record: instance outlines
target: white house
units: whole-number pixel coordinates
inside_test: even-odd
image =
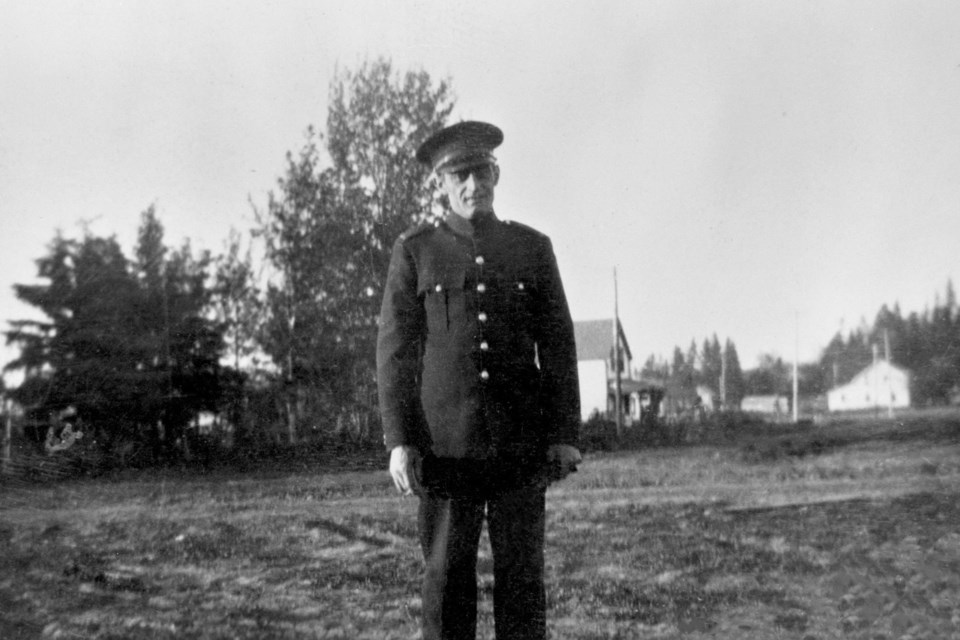
[[[851,381],[828,391],[827,398],[828,411],[836,411],[874,409],[905,408],[910,406],[910,376],[909,372],[882,359],[876,361],[856,375]]]
[[[642,411],[658,411],[663,392],[655,385],[649,384],[637,378],[634,374],[632,364],[632,354],[621,324],[617,321],[615,335],[613,319],[578,321],[574,323],[577,356],[582,417],[585,421],[594,412],[609,416],[613,414],[616,391],[615,346],[614,335],[618,337],[620,354],[620,382],[621,406],[628,421],[641,419]]]
[[[585,419],[595,412],[606,414],[612,407],[612,398],[609,391],[609,382],[614,379],[615,371],[613,367],[614,353],[614,322],[611,318],[601,320],[579,321],[574,323],[582,417]],[[632,354],[621,326],[617,323],[617,334],[620,339],[621,361],[621,380],[629,376]]]

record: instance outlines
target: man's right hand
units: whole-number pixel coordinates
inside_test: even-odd
[[[420,459],[420,454],[417,449],[409,446],[402,445],[393,448],[390,455],[389,472],[398,491],[404,495],[420,494],[420,484],[417,475]]]

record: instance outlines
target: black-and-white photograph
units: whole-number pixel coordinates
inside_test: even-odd
[[[960,215],[960,4],[946,0],[603,0],[599,2],[387,0],[0,0],[0,549],[0,639],[692,640],[958,640],[960,636]]]

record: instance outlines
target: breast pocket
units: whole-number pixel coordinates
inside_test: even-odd
[[[465,312],[465,294],[464,290],[465,272],[458,270],[437,274],[428,272],[421,274],[418,279],[418,292],[423,298],[427,319],[428,331],[434,333],[447,332],[458,323],[462,322]]]

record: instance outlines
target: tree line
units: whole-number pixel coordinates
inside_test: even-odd
[[[332,435],[358,442],[378,441],[375,394],[375,347],[377,315],[392,242],[407,226],[434,215],[433,195],[413,152],[425,138],[445,125],[455,103],[449,80],[434,81],[425,71],[398,72],[383,58],[334,73],[324,133],[308,128],[302,148],[287,154],[285,170],[263,206],[253,205],[256,225],[246,234],[232,230],[221,255],[193,251],[188,242],[177,248],[166,245],[163,226],[153,206],[143,211],[132,257],[125,255],[115,237],[100,237],[86,229],[78,239],[58,233],[36,265],[40,284],[15,284],[16,297],[41,312],[43,320],[12,320],[5,339],[20,352],[4,369],[22,372],[22,384],[5,392],[26,411],[26,427],[39,442],[50,424],[79,424],[90,440],[106,450],[135,446],[153,461],[187,456],[202,432],[228,426],[234,444],[291,443]]]
[[[912,403],[921,406],[947,405],[960,399],[960,313],[952,281],[948,281],[943,296],[936,295],[933,307],[904,315],[898,304],[881,306],[872,325],[864,322],[849,332],[838,331],[823,350],[817,362],[798,364],[798,394],[801,399],[824,396],[829,389],[845,384],[877,359],[885,359],[910,372]],[[671,363],[650,356],[640,374],[643,378],[659,382],[673,399],[666,409],[679,412],[691,407],[696,398],[696,387],[706,387],[719,399],[721,380],[725,386],[726,407],[736,407],[746,395],[781,395],[793,400],[793,364],[774,354],[762,354],[755,368],[742,369],[732,340],[727,339],[723,352],[715,335],[698,347],[694,340],[685,352],[676,346]],[[721,375],[723,353],[726,357],[726,376]]]
[[[801,399],[822,396],[830,389],[847,383],[876,360],[885,359],[910,372],[911,400],[915,406],[930,406],[945,405],[955,401],[960,391],[960,316],[952,283],[948,280],[943,298],[936,294],[934,305],[920,312],[914,311],[905,316],[896,302],[892,308],[884,303],[870,325],[863,319],[859,326],[846,332],[839,330],[822,351],[817,362],[800,364],[798,368],[798,393]],[[792,397],[792,365],[775,356],[764,356],[757,369],[747,372],[747,387]]]
[[[817,361],[799,364],[797,372],[798,394],[802,400],[823,397],[829,389],[846,383],[877,359],[889,359],[893,364],[910,371],[912,403],[919,406],[944,405],[960,400],[960,314],[952,281],[948,281],[942,297],[938,294],[932,307],[904,316],[898,304],[881,306],[872,325],[862,321],[860,326],[846,333],[838,331],[823,350]],[[670,361],[650,355],[639,374],[643,379],[657,384],[665,390],[666,411],[679,414],[694,407],[700,389],[706,388],[714,397],[717,409],[722,396],[725,408],[737,408],[744,397],[750,395],[780,395],[793,402],[793,364],[774,354],[761,354],[756,367],[742,369],[734,342],[727,338],[722,349],[715,334],[698,345],[694,339],[686,350],[676,346]]]
[[[128,257],[115,238],[98,236],[86,229],[78,239],[57,233],[36,265],[41,284],[15,284],[17,298],[41,312],[43,320],[12,320],[5,336],[20,352],[4,369],[23,372],[22,384],[3,392],[26,410],[26,430],[41,443],[49,425],[77,424],[97,446],[112,451],[135,445],[152,461],[188,456],[204,430],[228,429],[235,446],[250,447],[332,437],[373,444],[379,440],[375,393],[376,320],[392,241],[409,225],[440,214],[423,170],[414,159],[414,149],[445,124],[455,104],[449,81],[433,81],[425,71],[397,73],[388,60],[380,59],[337,72],[331,84],[325,131],[308,128],[302,148],[286,155],[286,167],[263,207],[254,206],[255,226],[246,234],[231,230],[223,253],[195,252],[188,242],[168,247],[162,222],[152,205],[141,214],[136,245]],[[847,381],[871,362],[877,349],[912,372],[912,397],[920,404],[946,404],[960,387],[960,314],[951,282],[932,309],[904,317],[898,306],[881,308],[873,325],[833,337],[817,363],[800,365],[800,396],[816,395]],[[732,339],[722,344],[715,335],[683,350],[676,346],[671,362],[649,357],[640,376],[662,385],[675,412],[693,408],[702,387],[735,408],[745,395],[792,394],[792,368],[776,356],[764,356],[756,369],[743,370]]]
[[[738,407],[747,390],[745,375],[741,366],[735,343],[727,338],[722,346],[715,333],[711,338],[705,338],[699,347],[696,340],[692,340],[686,352],[676,345],[670,362],[650,355],[639,373],[642,379],[659,385],[664,391],[665,410],[672,414],[680,414],[696,408],[703,399],[699,391],[705,388],[712,394],[718,409],[722,400],[725,408]]]
[[[864,324],[845,335],[838,331],[823,351],[816,374],[810,376],[810,383],[824,389],[847,382],[876,358],[889,358],[891,363],[909,371],[911,375],[911,398],[913,404],[924,406],[950,404],[960,395],[960,314],[952,281],[947,281],[943,298],[937,293],[933,306],[921,312],[911,312],[905,317],[898,304],[881,306],[872,325]]]

